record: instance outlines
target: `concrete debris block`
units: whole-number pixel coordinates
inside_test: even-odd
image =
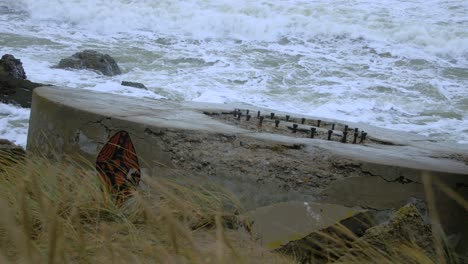
[[[4,54],[0,60],[0,75],[3,75],[8,76],[14,79],[19,79],[24,80],[26,79],[26,75],[21,61],[10,54]]]
[[[122,73],[119,67],[116,62],[110,55],[97,52],[93,50],[84,50],[84,51],[76,53],[70,57],[61,60],[57,67],[64,69],[86,69],[93,70],[107,76],[112,76],[117,75]]]
[[[389,220],[381,224],[368,229],[360,239],[352,243],[350,253],[340,258],[334,263],[351,263],[368,262],[372,259],[378,262],[379,258],[383,259],[389,256],[395,260],[399,259],[409,261],[410,258],[419,255],[434,260],[436,255],[435,249],[434,240],[430,226],[425,223],[417,208],[414,204],[407,204],[390,216]]]
[[[373,222],[371,217],[366,211],[362,211],[340,205],[309,202],[287,202],[259,208],[247,214],[252,222],[251,231],[267,249],[273,249],[285,254],[293,256],[296,260],[302,263],[307,263],[312,260],[326,259],[331,252],[327,252],[326,245],[329,245],[332,240],[326,238],[330,236],[345,234],[343,238],[350,234],[353,237],[357,237],[363,234],[365,230],[371,226]]]
[[[422,249],[430,255],[434,255],[434,247],[431,229],[424,221],[417,208],[412,204],[408,204],[397,211],[387,222],[369,229],[366,232],[362,238],[364,241],[377,248],[390,253],[398,248],[399,245],[411,243],[413,245],[417,246]]]

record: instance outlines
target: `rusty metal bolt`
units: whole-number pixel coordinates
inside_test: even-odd
[[[312,127],[311,130],[310,138],[314,138],[314,136],[316,132],[316,128],[314,127]]]
[[[353,144],[356,144],[357,143],[357,139],[359,134],[360,133],[356,132],[354,134]]]
[[[341,142],[343,143],[347,143],[347,136],[348,132],[346,130],[345,132],[344,130],[343,135]]]
[[[293,131],[291,132],[296,133],[297,131],[298,125],[297,124],[293,124]]]
[[[366,137],[367,133],[364,132],[366,131],[361,131],[361,136],[359,144],[363,143]]]

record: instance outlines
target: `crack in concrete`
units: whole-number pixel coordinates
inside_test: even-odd
[[[78,131],[75,136],[75,142],[78,142],[79,140],[79,136],[86,127],[92,124],[96,124],[104,128],[107,135],[107,139],[108,138],[112,135],[110,135],[113,130],[118,130],[115,128],[105,124],[104,121],[113,119],[110,117],[104,117],[100,119],[99,119],[96,121],[89,121],[80,126]],[[96,143],[100,144],[104,144],[107,142],[101,142],[96,140]],[[126,130],[124,129],[118,129],[121,130]]]
[[[293,144],[289,145],[283,144],[265,145],[257,144],[246,144],[241,141],[240,142],[240,146],[245,148],[248,149],[266,149],[277,152],[280,152],[287,149],[298,150],[300,150],[304,148],[304,145],[302,144]]]
[[[374,174],[368,171],[364,171],[360,165],[359,168],[363,174],[366,174],[374,177],[378,177],[389,183],[396,183],[407,184],[414,183],[419,184],[423,184],[422,182],[414,181],[405,177],[401,175],[393,180],[389,180],[385,178],[386,177],[380,175]]]
[[[163,136],[165,133],[161,130],[156,132],[152,130],[149,128],[145,128],[144,131],[145,134],[151,135],[159,137],[159,136]]]
[[[404,177],[405,176],[399,176],[399,177],[392,181],[388,180],[384,179],[386,178],[380,177],[383,179],[388,182],[397,182],[402,184],[417,183],[419,183],[414,181]],[[419,184],[421,184],[420,182]]]
[[[110,117],[106,117],[94,122],[95,124],[99,124],[101,126],[105,128],[106,132],[108,134],[108,138],[109,137],[112,130],[110,127],[103,123],[106,120],[111,120],[111,118]]]
[[[111,117],[105,117],[95,121],[89,121],[84,124],[80,126],[80,130],[83,130],[83,128],[90,125],[91,124],[98,124],[102,126],[106,129],[107,134],[108,134],[113,130],[103,123],[103,121],[107,120],[111,120]]]

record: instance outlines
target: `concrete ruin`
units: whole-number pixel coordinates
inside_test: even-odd
[[[100,149],[111,135],[122,129],[130,133],[142,166],[153,175],[161,177],[173,177],[180,176],[214,180],[237,195],[247,209],[291,201],[331,203],[374,210],[398,209],[412,199],[426,200],[425,182],[434,188],[434,200],[442,225],[447,233],[460,233],[463,241],[459,244],[468,251],[468,228],[465,221],[468,213],[465,209],[442,191],[433,183],[442,183],[463,198],[468,200],[468,150],[466,146],[438,142],[422,136],[370,126],[365,124],[326,119],[309,116],[300,116],[247,105],[228,105],[135,98],[83,90],[54,87],[42,87],[34,90],[27,147],[29,153],[58,158],[64,154],[71,156],[78,155],[84,157],[93,163]]]

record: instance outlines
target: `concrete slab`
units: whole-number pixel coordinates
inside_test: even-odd
[[[322,230],[335,225],[346,219],[351,218],[362,211],[340,205],[332,204],[308,202],[293,201],[289,202],[281,203],[259,208],[246,214],[252,222],[252,233],[259,238],[260,243],[269,249],[277,249],[286,244],[303,238],[314,232]]]
[[[34,90],[27,147],[27,152],[58,158],[62,155],[81,155],[93,163],[99,150],[111,135],[121,129],[129,132],[143,167],[153,174],[168,177],[180,176],[214,180],[237,195],[248,209],[289,201],[320,201],[381,210],[401,207],[410,199],[416,198],[425,199],[423,176],[427,175],[445,184],[468,200],[468,148],[464,145],[449,144],[413,134],[374,127],[365,124],[297,115],[246,105],[228,105],[136,98],[61,87],[41,87]],[[459,221],[468,214],[462,207],[437,190],[435,200],[440,208],[442,221],[450,233],[462,229],[468,239],[468,227]],[[356,144],[352,144],[356,127],[358,131]],[[346,143],[341,143],[344,133],[348,133]],[[314,138],[310,138],[311,129],[315,129]],[[328,141],[328,131],[333,128],[332,132]],[[257,118],[258,110],[263,119]],[[361,136],[363,131],[367,133],[366,137]],[[280,122],[276,128],[276,119]]]

